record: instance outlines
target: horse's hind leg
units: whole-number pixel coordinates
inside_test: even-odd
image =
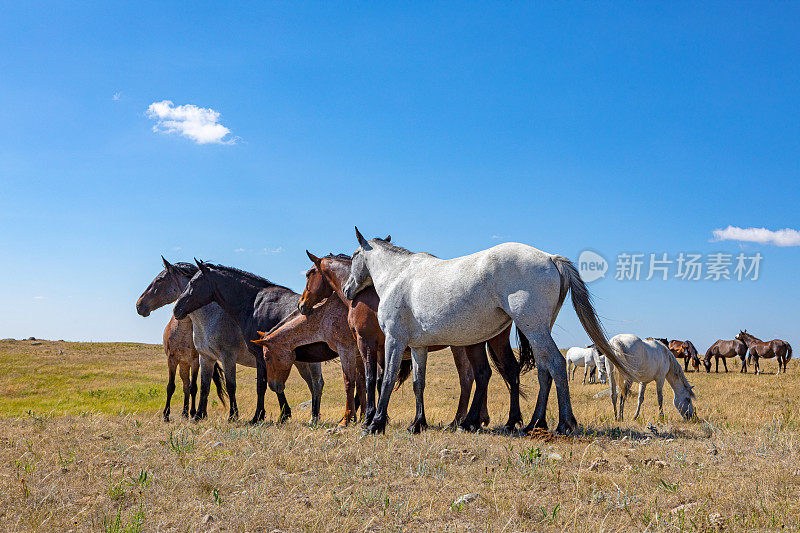
[[[475,373],[473,370],[473,366],[467,354],[468,348],[463,346],[452,346],[451,349],[455,365],[458,373],[460,389],[460,393],[458,405],[454,420],[449,425],[454,428],[466,420],[473,383],[475,382]]]
[[[633,418],[635,421],[639,417],[643,403],[645,395],[646,383],[639,383],[639,388],[637,402],[637,406],[635,414]]]
[[[413,377],[413,385],[416,401],[416,413],[415,418],[408,430],[413,433],[418,433],[427,428],[428,426],[425,415],[424,404],[424,393],[426,372],[427,356],[427,347],[412,347]]]
[[[491,371],[486,354],[485,343],[482,343],[464,348],[475,376],[475,394],[473,398],[471,408],[460,426],[466,430],[478,429],[483,424],[484,418],[488,418],[488,413],[484,414],[484,410],[486,409],[488,384],[491,376]]]
[[[319,421],[322,392],[324,385],[324,381],[320,363],[297,363],[296,366],[301,376],[307,384],[312,395],[312,411],[311,424],[315,424]]]
[[[365,338],[356,333],[356,340],[364,365],[366,396],[364,407],[364,425],[367,426],[371,423],[375,414],[376,404],[377,375],[378,347],[377,342]]]
[[[384,433],[388,417],[387,410],[393,387],[398,375],[403,354],[407,346],[407,341],[397,339],[387,334],[385,342],[385,351],[384,380],[381,386],[380,394],[375,414],[371,423],[366,427],[364,431],[370,433]]]
[[[355,394],[357,384],[358,376],[356,365],[356,354],[346,346],[338,345],[336,350],[340,355],[342,369],[345,388],[346,402],[344,415],[339,424],[341,426],[347,426],[351,420],[355,421],[356,417]]]
[[[726,374],[728,372],[726,360],[726,358],[722,358],[723,366]],[[717,361],[717,371],[718,369],[719,358]]]
[[[177,360],[173,357],[168,357],[168,382],[166,390],[166,403],[163,412],[163,418],[165,422],[169,422],[171,398],[176,388],[175,382],[176,370],[178,365]]]
[[[528,428],[539,427],[535,424],[545,423],[546,407],[551,379],[555,384],[559,409],[559,422],[555,432],[561,434],[568,434],[577,429],[577,422],[574,416],[571,404],[565,359],[561,354],[552,338],[548,329],[544,331],[537,331],[529,329],[523,329],[525,321],[521,320],[515,320],[523,333],[530,343],[539,369],[540,391],[534,415]],[[549,379],[543,375],[549,375]]]
[[[663,387],[665,378],[660,378],[656,380],[656,387],[657,401],[659,409],[660,417],[662,418],[664,417],[663,406]]]

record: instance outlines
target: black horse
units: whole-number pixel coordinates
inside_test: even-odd
[[[192,312],[214,301],[237,322],[256,361],[257,377],[257,408],[251,423],[257,423],[265,418],[264,397],[267,387],[267,371],[261,347],[251,342],[260,338],[258,331],[269,331],[297,310],[300,295],[286,287],[275,284],[259,276],[230,267],[196,261],[199,269],[176,302],[172,313],[178,319],[182,319]],[[312,419],[316,420],[319,416],[321,393],[324,384],[320,362],[335,359],[339,355],[322,342],[296,348],[296,367],[312,392]],[[281,410],[280,421],[284,421],[292,415],[283,390],[275,390]]]

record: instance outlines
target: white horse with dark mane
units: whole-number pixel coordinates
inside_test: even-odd
[[[567,366],[567,371],[571,382],[574,381],[575,373],[578,367],[584,368],[583,384],[585,385],[588,377],[590,384],[594,383],[599,379],[603,382],[602,376],[603,372],[597,372],[598,366],[595,360],[595,350],[592,345],[588,347],[572,347],[568,349],[565,355]],[[604,359],[603,355],[598,356]]]
[[[651,338],[643,339],[631,334],[620,334],[610,339],[609,343],[615,352],[616,360],[625,360],[627,373],[631,376],[621,376],[613,362],[608,358],[602,363],[609,377],[612,403],[616,419],[622,420],[625,400],[634,381],[639,383],[639,389],[637,407],[634,419],[638,418],[643,403],[646,385],[655,380],[658,405],[661,416],[663,416],[663,385],[666,380],[674,391],[674,404],[679,413],[686,419],[691,419],[694,414],[692,400],[695,396],[693,392],[693,387],[687,379],[681,366],[665,344]],[[617,407],[617,382],[622,386],[619,396],[619,411]]]
[[[354,252],[350,275],[344,287],[344,295],[350,300],[362,289],[374,284],[381,301],[378,311],[379,324],[385,335],[385,373],[376,413],[371,423],[365,430],[373,433],[384,431],[387,419],[387,408],[404,350],[410,345],[412,352],[414,390],[417,407],[415,419],[409,430],[418,431],[426,427],[423,398],[428,346],[439,345],[463,346],[481,343],[497,335],[514,322],[520,334],[521,343],[528,343],[536,361],[539,383],[539,393],[533,416],[526,430],[536,427],[546,428],[546,407],[551,385],[555,382],[559,411],[558,433],[570,433],[578,427],[571,406],[565,361],[551,336],[551,330],[568,292],[581,323],[591,340],[625,372],[626,362],[617,360],[606,339],[590,301],[589,294],[575,267],[568,259],[520,243],[507,243],[463,257],[443,260],[426,253],[413,253],[381,239],[366,240],[356,229],[359,248]],[[474,398],[471,410],[481,404],[482,398]],[[488,374],[481,374],[481,379],[488,381]]]

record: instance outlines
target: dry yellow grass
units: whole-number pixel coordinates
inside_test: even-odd
[[[695,406],[702,421],[682,422],[671,404],[671,389],[665,395],[667,420],[657,420],[654,391],[648,391],[642,422],[613,422],[610,400],[592,398],[603,386],[572,386],[575,414],[584,431],[580,437],[555,439],[522,437],[490,433],[466,434],[435,428],[415,438],[404,431],[415,409],[410,384],[394,395],[390,409],[391,425],[385,436],[360,438],[359,428],[335,429],[344,403],[339,363],[325,364],[324,425],[307,427],[308,410],[298,406],[310,398],[304,383],[293,375],[286,393],[294,409],[294,420],[282,426],[229,424],[218,402],[208,420],[194,425],[175,416],[169,425],[160,420],[166,374],[162,348],[148,345],[2,341],[0,349],[0,521],[3,531],[105,530],[110,531],[264,531],[467,530],[471,531],[738,530],[797,528],[800,521],[800,468],[796,456],[798,444],[798,368],[791,362],[788,375],[689,374],[698,396]],[[457,385],[450,355],[443,351],[430,357],[426,397],[430,423],[449,423],[455,409]],[[508,397],[499,377],[491,381],[490,410],[494,423],[504,423]],[[252,371],[240,372],[240,409],[245,417],[254,407]],[[532,400],[536,390],[534,373],[523,377]],[[275,397],[268,392],[268,417],[277,418]],[[173,399],[173,413],[180,412],[181,389]],[[770,373],[777,369],[773,360],[764,365]],[[524,413],[530,417],[532,405],[524,403]]]

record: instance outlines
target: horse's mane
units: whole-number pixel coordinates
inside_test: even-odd
[[[238,277],[242,278],[255,285],[263,287],[277,287],[292,290],[287,287],[272,282],[267,279],[252,273],[236,268],[218,264],[204,263],[206,265],[211,268],[232,274]]]
[[[669,354],[670,368],[670,372],[677,376],[678,378],[689,392],[689,396],[695,399],[695,395],[692,389],[691,385],[686,377],[683,369],[679,363],[677,357],[676,359],[668,349]]]
[[[739,332],[745,337],[748,337],[754,341],[757,342],[765,342],[748,332],[744,330]]]
[[[198,272],[198,268],[195,264],[186,262],[178,262],[171,265],[182,274],[190,279]]]
[[[341,253],[337,254],[335,254],[332,252],[326,256],[322,259],[334,259],[346,261],[352,261],[352,257],[346,254]]]
[[[372,239],[378,242],[385,248],[391,251],[398,253],[402,255],[411,255],[417,253],[419,253],[433,257],[437,257],[432,254],[425,252],[413,252],[403,247],[394,244],[390,242],[380,238]]]

